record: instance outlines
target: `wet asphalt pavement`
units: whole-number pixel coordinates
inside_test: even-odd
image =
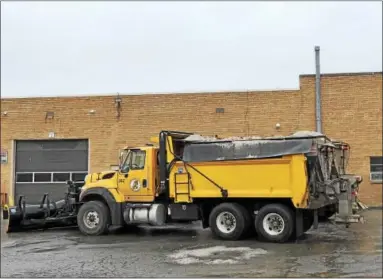
[[[1,245],[1,277],[178,277],[309,277],[382,277],[382,210],[371,210],[363,213],[367,220],[365,224],[353,224],[347,229],[339,225],[323,224],[315,231],[309,231],[304,239],[295,243],[281,244],[262,243],[253,239],[233,242],[214,240],[209,230],[203,230],[197,225],[173,226],[166,228],[142,228],[129,233],[116,234],[99,237],[85,237],[75,229],[50,230],[41,232],[16,233],[7,235],[4,228],[6,223],[2,220]]]

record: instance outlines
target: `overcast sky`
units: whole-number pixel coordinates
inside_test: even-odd
[[[1,2],[1,97],[113,94],[117,92],[123,94],[140,93],[280,89],[298,88],[298,74],[315,74],[314,45],[321,46],[321,72],[334,72],[382,71],[382,4],[377,2],[210,2],[67,2]]]

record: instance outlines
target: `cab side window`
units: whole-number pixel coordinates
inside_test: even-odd
[[[133,170],[137,170],[144,169],[145,165],[146,152],[141,150],[136,150],[131,153],[130,169]]]

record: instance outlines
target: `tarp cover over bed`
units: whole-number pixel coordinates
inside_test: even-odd
[[[312,147],[313,139],[291,139],[289,140],[242,140],[225,142],[190,143],[185,145],[183,155],[183,160],[187,162],[215,161],[218,160],[231,160],[257,158],[268,158],[286,155],[308,153]]]

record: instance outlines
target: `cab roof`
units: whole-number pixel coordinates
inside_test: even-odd
[[[145,145],[147,146],[143,145],[145,146],[125,146],[123,149],[123,150],[134,149],[149,150],[154,148],[158,148],[155,146],[149,146]]]

